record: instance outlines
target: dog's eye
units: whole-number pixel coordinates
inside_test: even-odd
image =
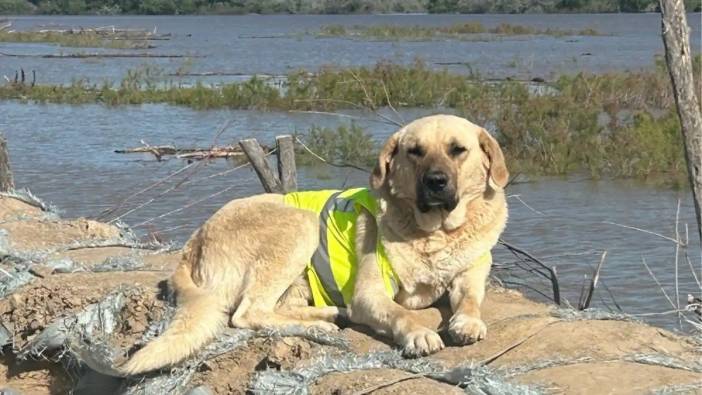
[[[424,154],[424,153],[423,149],[419,146],[415,146],[413,147],[408,149],[407,152],[410,155],[418,157],[422,157]]]
[[[464,147],[459,145],[452,145],[449,150],[449,153],[452,157],[456,157],[462,154],[468,150]]]

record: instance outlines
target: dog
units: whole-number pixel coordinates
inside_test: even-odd
[[[285,195],[266,194],[230,201],[197,230],[183,248],[182,260],[169,281],[176,292],[177,310],[168,330],[138,351],[119,368],[126,376],[146,372],[182,361],[215,337],[228,323],[233,327],[255,329],[297,326],[333,331],[339,328],[333,323],[343,316],[354,323],[365,325],[392,338],[408,357],[429,355],[445,347],[437,332],[421,324],[417,310],[428,307],[447,294],[452,313],[447,331],[458,344],[469,344],[485,338],[487,329],[479,314],[492,261],[490,252],[506,225],[508,211],[504,191],[509,175],[502,152],[496,140],[484,129],[458,116],[438,115],[417,119],[393,134],[384,145],[370,177],[370,187],[340,192],[327,190],[313,195],[303,192]],[[340,239],[350,239],[349,245],[343,246]]]

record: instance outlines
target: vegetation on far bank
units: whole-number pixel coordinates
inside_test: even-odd
[[[244,14],[252,13],[263,14],[342,14],[365,13],[509,13],[550,13],[581,12],[586,13],[647,12],[656,11],[658,4],[656,0],[510,0],[497,1],[477,0],[233,0],[146,0],[142,1],[130,0],[0,0],[0,14],[101,14],[105,15],[122,14]],[[702,7],[702,0],[685,0],[686,10],[699,12]]]
[[[213,87],[199,83],[192,86],[163,82],[160,70],[152,68],[130,71],[121,83],[94,85],[79,80],[67,86],[0,84],[0,99],[72,104],[101,103],[108,105],[163,103],[186,106],[197,109],[225,108],[269,110],[335,111],[343,109],[376,109],[391,104],[396,108],[434,108],[438,112],[454,112],[495,131],[514,170],[537,174],[563,174],[586,171],[594,177],[609,176],[664,180],[669,183],[683,185],[686,178],[682,142],[669,78],[663,62],[658,60],[654,69],[646,71],[597,74],[582,73],[563,77],[539,87],[515,81],[487,82],[474,75],[468,76],[432,69],[420,61],[408,66],[382,62],[370,67],[342,68],[326,67],[315,73],[300,71],[290,73],[282,90],[259,76],[243,82]],[[313,145],[334,160],[363,161],[361,151],[369,149],[364,132],[351,128],[345,131],[317,130],[313,136]],[[694,61],[695,75],[700,75],[700,55]],[[360,151],[351,155],[349,150]]]
[[[558,37],[567,36],[599,36],[600,32],[592,28],[577,30],[570,30],[550,28],[541,29],[530,26],[505,23],[489,28],[478,22],[467,22],[444,26],[423,26],[417,25],[413,26],[395,25],[361,25],[347,26],[335,24],[322,26],[317,34],[320,37],[346,37],[381,40],[425,40],[450,38],[461,39],[469,39],[478,35],[488,34],[504,36],[533,35],[545,35]]]
[[[0,30],[0,42],[27,43],[43,43],[54,44],[65,47],[79,47],[102,48],[125,49],[145,49],[151,47],[147,40],[113,38],[97,32],[91,31],[75,32],[58,32],[48,31],[44,32],[34,31],[4,31]]]

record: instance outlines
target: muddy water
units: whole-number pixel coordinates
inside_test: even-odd
[[[219,175],[237,165],[223,160],[192,166],[173,178],[164,179],[188,164],[179,160],[157,162],[147,155],[123,155],[112,153],[116,149],[139,145],[142,139],[151,144],[210,146],[219,127],[229,120],[233,123],[217,140],[222,145],[248,136],[269,143],[276,134],[305,130],[312,125],[334,125],[338,118],[319,115],[236,111],[197,111],[160,105],[107,108],[95,105],[78,106],[34,105],[0,102],[0,128],[8,137],[17,185],[30,187],[36,193],[65,210],[66,215],[99,217],[104,210],[122,204],[121,210],[101,217],[111,220],[130,210],[135,210],[121,219],[143,233],[156,232],[160,238],[182,241],[222,204],[233,198],[262,192],[254,173],[247,168]],[[601,277],[624,310],[633,314],[669,310],[669,305],[641,263],[645,259],[670,295],[674,295],[674,245],[666,239],[604,223],[611,222],[638,227],[673,237],[677,200],[682,199],[680,222],[694,226],[693,209],[686,193],[654,188],[631,182],[611,181],[592,182],[573,178],[567,179],[539,179],[513,185],[509,188],[511,211],[509,224],[504,239],[525,248],[557,268],[566,297],[576,304],[584,275],[590,274],[603,250],[609,252]],[[304,189],[365,185],[368,175],[356,170],[321,167],[302,167],[300,171],[300,185]],[[680,256],[679,290],[683,296],[696,290],[688,263]],[[384,139],[395,127],[370,120],[359,122],[370,129],[378,139]],[[523,281],[543,292],[550,293],[548,285],[534,280],[534,276],[518,273],[511,281]],[[610,295],[601,290],[594,302],[598,306],[612,305]],[[647,318],[652,322],[669,327],[674,322],[669,316]],[[511,262],[513,257],[499,248],[494,254],[498,262]],[[700,276],[699,251],[690,251],[691,261]],[[142,194],[129,198],[134,193],[165,179],[164,183]],[[404,114],[407,118],[423,115],[426,111]],[[182,180],[188,181],[174,190],[173,185]]]
[[[159,66],[171,73],[177,70],[199,73],[206,72],[222,72],[248,75],[257,73],[282,74],[294,69],[316,70],[321,65],[369,65],[383,59],[399,62],[412,62],[418,57],[435,67],[448,67],[451,71],[464,73],[475,71],[486,77],[549,78],[557,74],[584,71],[600,72],[612,70],[638,69],[652,65],[654,55],[662,53],[659,16],[655,14],[594,14],[590,15],[388,15],[356,16],[174,16],[156,17],[143,16],[97,17],[88,16],[70,17],[37,16],[13,18],[16,29],[24,29],[43,25],[78,26],[111,26],[152,29],[173,35],[173,40],[151,42],[158,47],[151,53],[190,55],[191,59],[57,59],[0,57],[0,74],[12,75],[20,67],[37,70],[38,80],[43,83],[68,83],[75,79],[88,79],[92,81],[119,80],[131,69],[146,63]],[[357,25],[395,24],[406,25],[443,25],[476,21],[488,27],[504,23],[565,30],[596,29],[602,36],[551,37],[545,36],[487,37],[479,41],[443,40],[419,42],[361,41],[344,38],[317,38],[314,34],[321,26],[330,24]],[[23,54],[48,54],[84,52],[121,52],[113,49],[60,48],[38,44],[33,45],[0,43],[0,52]],[[700,14],[690,14],[692,46],[699,52],[700,44]],[[235,78],[218,76],[211,78],[197,78],[214,82]],[[194,79],[169,77],[177,81]]]

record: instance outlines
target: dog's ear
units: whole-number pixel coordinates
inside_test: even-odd
[[[489,161],[488,170],[488,186],[494,190],[502,190],[507,184],[509,178],[509,174],[505,162],[504,156],[500,147],[496,140],[484,129],[481,129],[479,136],[479,144],[482,150],[486,155]]]
[[[402,129],[392,135],[387,141],[379,154],[378,161],[371,174],[370,179],[370,184],[373,190],[378,190],[384,185],[389,169],[390,162],[393,156],[397,153],[399,140]]]

